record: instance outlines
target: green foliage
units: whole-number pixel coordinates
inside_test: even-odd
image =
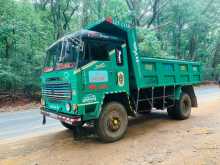
[[[215,81],[216,80],[220,80],[220,64],[218,64],[215,69],[214,74]]]
[[[11,0],[7,1],[0,1],[1,10],[0,8],[2,14],[0,16],[1,19],[0,26],[0,80],[1,88],[11,90],[23,89],[26,86],[31,84],[37,88],[39,85],[39,77],[41,70],[43,61],[44,51],[48,44],[52,41],[51,34],[46,24],[42,22],[40,18],[40,14],[36,13],[32,5],[28,3],[24,2],[15,2]]]
[[[138,29],[137,31],[139,35],[138,34],[139,46],[140,52],[142,56],[155,57],[171,58],[175,58],[172,56],[170,56],[166,53],[167,52],[162,50],[162,45],[160,41],[157,37],[156,32],[148,29]]]
[[[30,1],[24,0],[0,0],[0,90],[8,90],[29,89],[34,90],[39,89],[39,79],[43,65],[45,50],[53,41],[65,34],[71,32],[78,30],[90,22],[106,17],[111,16],[115,17],[125,22],[131,23],[138,28],[138,37],[141,54],[145,56],[156,57],[175,58],[201,61],[207,70],[205,75],[206,79],[213,79],[219,76],[219,69],[218,62],[214,59],[219,59],[220,53],[220,0],[210,0],[206,1],[202,0],[142,0],[138,1],[124,0],[84,0],[80,1],[74,0],[55,0],[51,1],[41,0],[34,0]]]
[[[212,80],[213,80],[214,74],[214,70],[215,72],[214,68],[210,67],[206,67],[204,68],[203,69],[203,80],[207,81]]]

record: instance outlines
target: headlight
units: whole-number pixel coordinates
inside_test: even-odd
[[[41,99],[41,105],[44,106],[45,106],[45,101],[42,97]]]
[[[68,102],[65,106],[67,111],[70,112],[71,111],[71,107],[69,103]]]

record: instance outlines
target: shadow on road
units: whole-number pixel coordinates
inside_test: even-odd
[[[175,120],[173,120],[168,117],[167,113],[158,111],[156,112],[152,112],[151,114],[141,115],[135,118],[129,118],[128,129],[125,139],[135,138],[141,135],[149,133],[153,131],[158,131],[155,129],[162,125],[175,122],[177,121]],[[91,133],[87,136],[83,137],[79,140],[75,141],[73,137],[73,133],[71,130],[67,130],[61,131],[55,134],[54,135],[52,140],[57,140],[67,138],[72,138],[74,143],[103,143],[101,142],[100,142],[95,134],[95,132],[94,128],[86,128],[88,132],[90,132]]]
[[[143,115],[137,116],[139,117],[129,119],[129,127],[135,126],[136,125],[145,123],[146,125],[149,122],[151,122],[155,120],[160,121],[164,121],[171,120],[166,113],[157,111],[158,112],[153,112],[149,114]]]

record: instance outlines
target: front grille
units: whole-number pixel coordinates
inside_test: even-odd
[[[66,82],[49,82],[45,84],[42,90],[42,95],[50,99],[57,100],[70,100],[72,95],[71,88],[71,87],[70,83]]]

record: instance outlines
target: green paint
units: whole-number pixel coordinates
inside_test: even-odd
[[[175,100],[179,100],[180,96],[182,91],[181,86],[178,86],[175,91]]]
[[[77,68],[65,69],[43,73],[41,77],[42,81],[42,93],[48,87],[50,93],[48,94],[53,96],[56,90],[64,89],[58,94],[65,98],[56,100],[45,95],[42,96],[46,103],[45,107],[50,109],[50,111],[58,112],[70,115],[80,115],[85,120],[97,119],[99,117],[103,101],[106,95],[116,93],[126,93],[128,97],[134,89],[169,86],[176,86],[175,95],[175,99],[179,99],[181,92],[181,87],[187,85],[191,85],[199,83],[201,80],[201,67],[199,63],[190,61],[175,60],[156,58],[149,58],[140,54],[136,39],[136,30],[128,25],[117,20],[113,19],[111,24],[103,20],[97,22],[86,29],[99,32],[112,36],[116,36],[124,40],[127,39],[127,42],[119,43],[116,48],[121,47],[123,60],[123,65],[117,65],[116,58],[115,44],[110,42],[108,44],[111,49],[107,51],[108,60],[93,60]],[[73,109],[69,112],[64,108],[67,103],[74,105],[78,105],[78,111],[75,112]],[[68,96],[68,92],[72,93],[71,98],[67,99],[64,97]],[[48,84],[54,84],[53,87],[49,87]],[[85,112],[89,109],[89,112]]]

